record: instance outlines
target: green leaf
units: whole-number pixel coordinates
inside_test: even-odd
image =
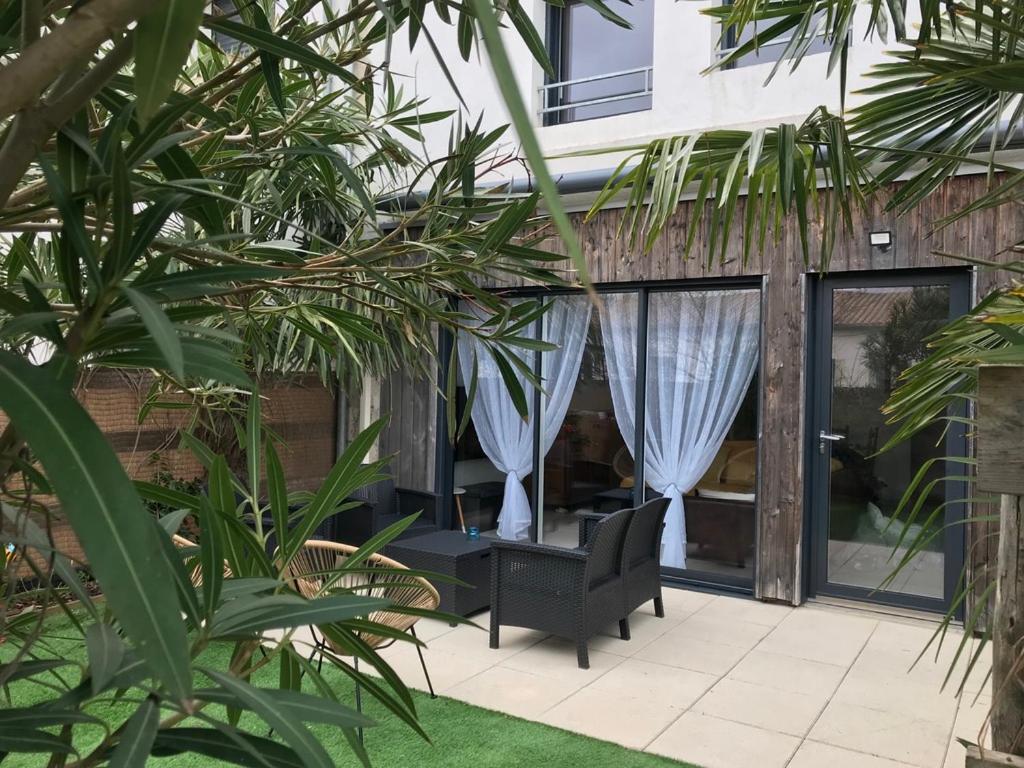
[[[267,484],[268,500],[278,549],[285,552],[288,539],[288,515],[289,511],[286,482],[282,465],[278,454],[272,442],[268,437],[265,444]]]
[[[525,105],[502,37],[497,17],[490,0],[472,0],[472,4],[500,91],[539,189],[576,270],[578,280],[591,291],[587,266],[574,227],[569,219],[556,185],[547,168],[544,154],[533,126],[533,119]]]
[[[159,109],[171,93],[189,55],[203,16],[206,0],[164,0],[153,5],[152,10],[140,18],[135,33],[135,68],[136,112],[141,123],[146,123]]]
[[[261,67],[270,97],[283,117],[287,108],[283,94],[280,70],[280,58],[266,51],[261,51],[260,56]],[[262,8],[257,3],[253,3],[247,6],[256,28],[265,33],[274,34],[268,20]]]
[[[379,479],[377,473],[383,462],[362,465],[363,460],[376,441],[386,422],[382,419],[370,425],[351,441],[303,512],[302,519],[289,534],[289,545],[284,551],[282,565],[289,563],[302,545],[313,533],[325,519],[335,512],[339,503],[356,489]]]
[[[182,345],[177,332],[162,308],[152,299],[144,293],[127,286],[122,286],[121,291],[127,297],[138,314],[160,352],[172,374],[180,380],[185,375]]]
[[[268,692],[252,686],[239,678],[208,668],[200,668],[204,674],[242,702],[245,707],[250,709],[262,718],[275,732],[279,737],[293,749],[306,768],[334,768],[335,763],[311,731],[285,707],[279,703]]]
[[[261,51],[292,60],[327,74],[335,75],[351,85],[360,81],[345,67],[322,56],[310,47],[295,42],[281,36],[221,17],[210,17],[205,20],[205,26],[225,34],[236,40],[248,44]]]
[[[74,752],[73,748],[60,737],[45,731],[35,730],[27,730],[24,726],[0,724],[0,753],[49,753],[68,754]]]
[[[159,709],[151,698],[147,698],[139,707],[128,721],[118,745],[111,756],[109,764],[110,768],[132,768],[145,765],[148,761],[159,724]]]
[[[238,598],[226,604],[218,611],[213,623],[213,635],[220,637],[244,635],[274,629],[287,629],[301,626],[328,624],[369,614],[386,608],[390,603],[386,600],[351,594],[340,594],[308,600],[297,595],[284,593],[275,595],[256,595]]]
[[[92,290],[98,290],[102,285],[100,272],[92,244],[85,229],[83,208],[72,200],[71,195],[62,178],[44,157],[40,157],[39,161],[51,195],[61,215],[62,223],[62,238],[59,246],[63,267],[61,276],[64,284],[68,285],[76,303],[81,300],[79,263],[84,264],[91,282]]]
[[[225,556],[223,546],[223,541],[225,534],[220,518],[213,509],[204,507],[202,518],[204,533],[200,547],[200,556],[202,571],[202,594],[207,618],[212,617],[217,607],[224,578]],[[233,497],[227,477],[227,467],[223,456],[217,456],[210,474],[211,493],[216,488],[225,487],[229,496]],[[237,571],[239,563],[231,562]]]
[[[245,447],[249,487],[250,501],[255,511],[259,505],[260,491],[262,433],[261,426],[262,422],[260,396],[258,388],[254,387],[249,398],[245,434]]]
[[[200,379],[208,379],[245,388],[251,386],[251,381],[245,372],[236,362],[230,351],[217,344],[194,338],[179,339],[184,355],[184,372],[188,376]],[[91,361],[92,366],[107,366],[117,368],[145,368],[159,370],[165,366],[165,357],[157,347],[155,341],[148,339],[143,339],[124,349],[98,354]]]
[[[76,710],[66,710],[50,706],[50,702],[32,707],[4,709],[0,726],[11,728],[36,728],[63,725],[88,723],[93,724],[100,722],[97,718]]]
[[[124,658],[125,650],[122,640],[115,629],[108,623],[97,623],[89,626],[86,631],[85,642],[89,663],[89,671],[94,695],[98,695],[107,685],[120,668]]]
[[[54,669],[73,664],[69,659],[43,659],[41,660],[25,660],[0,664],[0,685],[6,685],[22,679],[33,677],[47,673]]]
[[[190,752],[237,765],[258,768],[304,768],[304,763],[292,749],[276,741],[235,731],[230,736],[219,730],[211,728],[192,728],[180,727],[161,731],[157,734],[153,747],[154,756],[170,756]]]
[[[129,174],[120,142],[115,142],[112,159],[111,177],[112,191],[111,198],[112,220],[113,229],[109,246],[103,266],[103,274],[106,279],[118,278],[124,275],[132,265],[132,260],[130,246],[132,241],[133,223],[133,208],[134,202]]]
[[[259,688],[271,699],[293,717],[303,722],[314,722],[350,728],[376,726],[375,721],[353,709],[321,696],[313,695],[290,689],[275,689]],[[237,706],[242,703],[234,694],[218,689],[200,689],[195,691],[195,698],[220,704]]]
[[[176,699],[186,699],[191,688],[187,637],[179,617],[173,575],[162,556],[157,531],[132,484],[103,434],[68,389],[61,385],[48,369],[38,368],[11,353],[0,351],[0,405],[41,463],[82,546],[109,605],[130,639],[139,647],[150,668]]]

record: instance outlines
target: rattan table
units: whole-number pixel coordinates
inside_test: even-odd
[[[470,586],[456,584],[427,577],[438,591],[440,598],[439,610],[463,616],[467,616],[490,607],[490,544],[488,539],[469,540],[464,533],[457,531],[437,531],[429,534],[398,540],[385,547],[385,554],[412,569],[432,572],[458,579]]]

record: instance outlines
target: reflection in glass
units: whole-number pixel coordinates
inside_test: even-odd
[[[670,499],[663,539],[662,562],[664,567],[725,573],[734,578],[750,579],[756,494],[756,399],[754,423],[737,424],[740,413],[749,414],[759,347],[759,292],[755,290],[716,290],[651,293],[648,311],[645,434],[645,476],[651,488]]]
[[[828,550],[828,581],[837,584],[876,589],[891,572],[905,550],[903,546],[893,556],[894,545],[912,542],[922,531],[921,520],[909,520],[907,511],[896,514],[899,502],[915,471],[928,459],[945,455],[940,425],[922,431],[906,442],[880,456],[875,455],[893,433],[880,409],[897,383],[898,374],[927,355],[925,339],[949,320],[950,292],[947,286],[836,288],[832,294],[832,381],[830,433],[843,439],[819,441],[819,451],[830,455]],[[891,591],[942,599],[944,590],[943,535],[933,538],[887,589]],[[945,484],[937,483],[931,491],[927,506],[931,510],[945,500]],[[946,473],[942,462],[935,463],[930,474],[937,478]],[[942,524],[941,520],[934,522],[936,532]]]
[[[633,464],[617,425],[609,383],[604,341],[597,311],[590,315],[577,379],[563,420],[552,437],[546,435],[551,444],[544,457],[543,472],[543,503],[539,540],[551,544],[570,547],[578,546],[578,522],[574,512],[579,511],[609,512],[632,506]],[[634,319],[637,311],[637,294],[626,294],[619,297],[629,303]],[[546,354],[541,357],[547,381],[550,377]]]
[[[615,11],[632,24],[629,29],[613,24],[588,5],[576,2],[567,5],[563,12],[563,47],[560,80],[566,81],[624,72],[631,73],[562,87],[561,100],[565,104],[601,99],[644,91],[648,85],[647,73],[629,71],[651,66],[653,61],[653,0],[639,0],[631,6],[616,3]],[[650,109],[652,98],[650,94],[564,110],[562,120],[568,122],[621,114]]]

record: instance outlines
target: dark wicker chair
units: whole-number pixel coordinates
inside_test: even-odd
[[[626,534],[624,554],[627,616],[649,600],[653,600],[656,617],[663,618],[665,614],[662,598],[661,563],[661,547],[665,516],[669,505],[668,498],[657,498],[647,502],[636,509]]]
[[[627,509],[608,515],[598,523],[586,546],[576,550],[539,544],[496,540],[491,545],[492,558],[490,633],[490,648],[499,648],[499,626],[506,625],[534,629],[575,641],[579,668],[589,668],[588,639],[606,626],[617,621],[622,639],[629,640],[625,609],[626,599],[623,577],[623,559],[625,536],[634,511]]]
[[[661,544],[665,517],[669,503],[667,498],[657,498],[649,501],[635,509],[633,517],[626,533],[623,558],[624,562],[625,600],[627,616],[649,600],[654,600],[655,616],[664,617],[661,580]],[[599,523],[607,516],[599,513],[579,513],[579,540],[584,547]],[[626,633],[628,638],[628,619]]]

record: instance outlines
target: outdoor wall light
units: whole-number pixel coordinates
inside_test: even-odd
[[[875,231],[869,233],[869,241],[871,246],[878,248],[883,251],[888,251],[892,245],[892,235],[890,231],[886,230],[887,231]]]

